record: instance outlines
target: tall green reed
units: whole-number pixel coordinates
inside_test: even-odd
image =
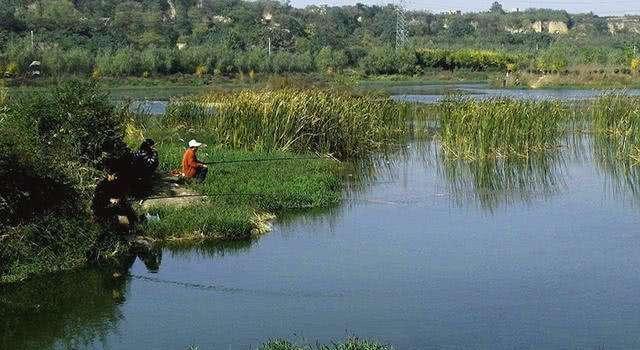
[[[629,157],[640,162],[640,97],[633,97],[619,93],[608,93],[595,100],[590,109],[590,114],[593,121],[593,130],[595,134],[595,145],[605,145],[611,155],[612,147],[616,157]]]
[[[438,106],[439,113],[440,133],[443,149],[448,157],[461,159],[498,158],[515,157],[526,158],[530,156],[532,152],[539,152],[555,147],[566,130],[566,125],[570,112],[566,104],[555,101],[520,101],[511,99],[499,98],[480,101],[468,98],[449,98],[441,102]]]
[[[408,106],[398,103],[387,97],[373,96],[360,96],[338,90],[285,88],[273,90],[252,90],[210,93],[195,100],[191,99],[174,101],[165,118],[167,122],[176,125],[189,119],[192,126],[195,121],[200,131],[215,139],[217,143],[233,148],[259,150],[282,150],[286,151],[331,153],[342,158],[357,156],[383,147],[387,144],[396,142],[410,131],[411,127],[409,120],[410,110]]]

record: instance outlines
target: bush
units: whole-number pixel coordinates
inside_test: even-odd
[[[398,73],[398,68],[395,49],[389,46],[385,47],[377,47],[372,49],[367,56],[361,60],[360,65],[365,74],[394,74]]]
[[[447,49],[422,49],[417,51],[418,64],[424,67],[431,67],[445,69],[451,69],[466,68],[475,70],[502,69],[506,70],[508,65],[514,65],[519,63],[520,59],[516,56],[495,51],[484,50],[466,49],[451,50]]]
[[[121,49],[111,53],[104,53],[99,56],[96,62],[97,67],[104,75],[116,77],[139,76],[143,72],[140,52],[133,49]]]
[[[631,60],[630,67],[632,71],[636,72],[640,72],[640,58],[635,58]]]
[[[264,49],[256,48],[247,51],[242,53],[236,56],[234,64],[240,72],[262,72],[265,67],[265,62],[267,59],[267,54]]]
[[[333,50],[329,47],[325,47],[319,51],[316,57],[315,61],[317,69],[321,72],[340,72],[347,66],[348,62],[348,58],[346,54],[343,50]]]
[[[125,156],[129,151],[123,141],[122,123],[111,106],[107,95],[103,93],[94,84],[72,81],[53,90],[24,96],[4,103],[0,120],[0,175],[4,179],[0,186],[0,236],[3,242],[0,248],[0,282],[24,277],[30,274],[74,267],[85,262],[91,248],[97,241],[100,230],[91,220],[89,206],[98,172],[107,158]]]

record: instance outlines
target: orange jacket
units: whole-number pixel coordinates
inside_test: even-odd
[[[196,155],[196,149],[188,148],[185,152],[183,156],[182,163],[182,172],[185,177],[192,178],[196,176],[197,170],[199,168],[202,166],[198,161]]]

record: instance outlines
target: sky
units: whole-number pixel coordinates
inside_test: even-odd
[[[578,0],[574,1],[564,0],[504,0],[500,2],[506,11],[516,10],[517,8],[524,9],[533,7],[538,8],[564,9],[571,13],[578,13],[593,12],[598,15],[616,15],[631,14],[640,15],[640,0],[620,0],[614,1]],[[404,0],[407,7],[411,9],[429,10],[433,12],[443,12],[453,10],[461,10],[465,12],[472,11],[487,10],[495,0],[483,0],[479,1],[467,0],[448,0],[444,1],[424,0]],[[358,2],[379,5],[388,3],[394,0],[361,0],[357,1],[339,0],[290,0],[291,4],[296,7],[304,7],[308,5],[318,5],[322,4],[333,5],[352,5]]]

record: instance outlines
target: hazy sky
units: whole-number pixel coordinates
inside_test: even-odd
[[[640,14],[640,0],[623,0],[611,1],[579,0],[575,1],[561,0],[504,0],[500,1],[506,10],[514,10],[517,8],[523,9],[532,7],[541,8],[565,9],[572,13],[593,12],[599,15],[607,15]],[[448,0],[444,1],[422,0],[404,0],[408,8],[415,9],[425,9],[434,12],[439,12],[452,10],[475,11],[488,9],[494,0],[484,0],[480,1],[464,0]],[[292,5],[298,7],[302,7],[313,4],[317,5],[321,4],[336,5],[351,5],[359,2],[369,4],[383,4],[391,2],[393,0],[363,0],[359,1],[337,0],[291,0]]]

